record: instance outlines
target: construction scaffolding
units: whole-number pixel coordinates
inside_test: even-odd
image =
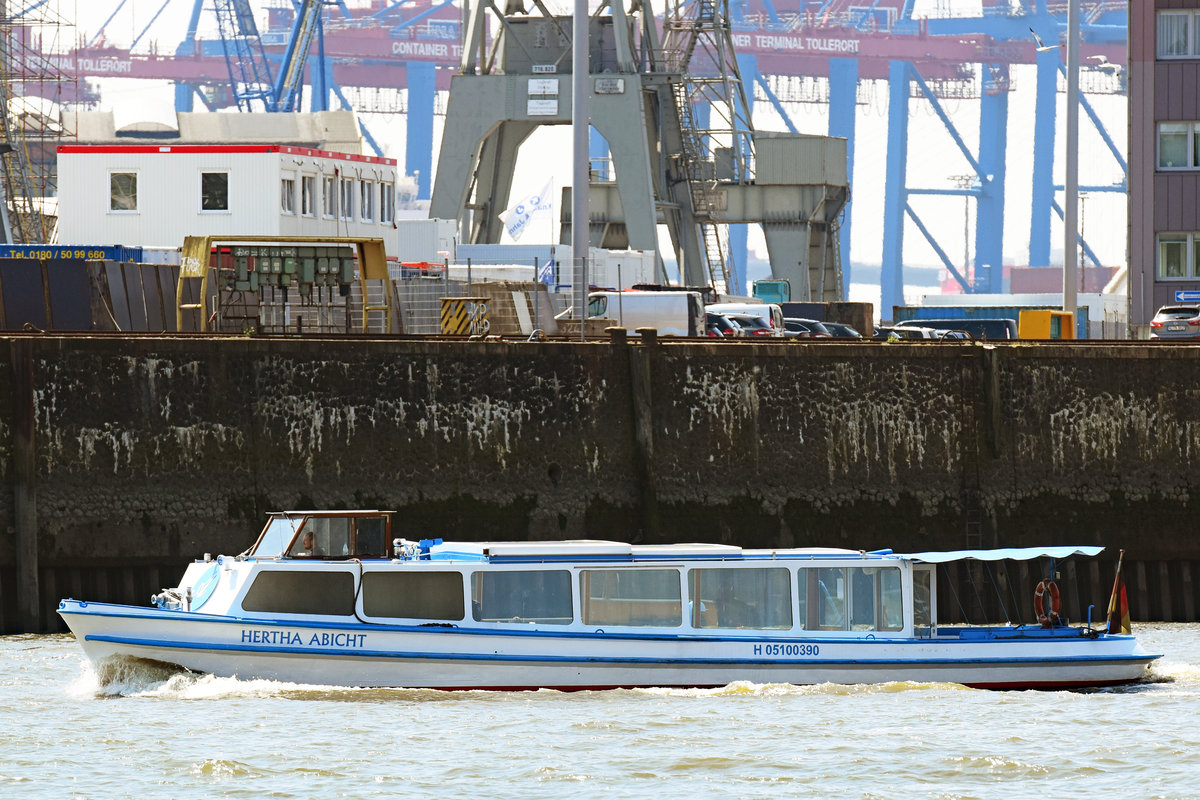
[[[62,102],[75,98],[74,84],[77,78],[66,76],[62,70],[63,59],[52,54],[68,52],[71,42],[60,42],[61,31],[70,27],[49,4],[35,3],[18,12],[10,0],[0,0],[0,190],[4,194],[0,199],[0,235],[5,243],[46,243],[53,240],[56,217],[57,178],[56,149],[65,134],[62,123]]]

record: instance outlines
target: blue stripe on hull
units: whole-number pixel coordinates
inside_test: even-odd
[[[597,628],[593,630],[564,630],[560,631],[406,625],[376,623],[303,620],[274,620],[207,615],[196,612],[161,612],[129,606],[79,603],[80,610],[59,609],[59,614],[183,623],[212,623],[249,627],[283,629],[344,630],[362,633],[419,633],[424,634],[566,639],[655,641],[693,643],[730,643],[753,644],[766,642],[784,644],[927,645],[934,643],[939,645],[1020,644],[1055,642],[1077,642],[1081,638],[1078,629],[1061,629],[1064,633],[1032,626],[1020,636],[1007,636],[992,638],[890,638],[885,634],[875,634],[875,638],[823,636],[817,631],[804,631],[800,634],[778,635],[777,631],[762,631],[750,635],[730,636],[691,633],[679,634],[612,632]],[[90,609],[96,605],[104,605],[106,609],[130,609],[136,613]],[[1105,640],[1132,639],[1129,635],[1105,635]]]
[[[738,666],[760,668],[833,667],[887,667],[904,668],[934,666],[1043,666],[1088,664],[1092,665],[1146,663],[1153,659],[1143,655],[1041,657],[886,659],[859,658],[845,659],[777,659],[773,660],[730,658],[666,658],[615,656],[564,656],[382,651],[353,651],[312,648],[277,647],[273,648],[250,647],[239,644],[224,644],[154,640],[91,634],[84,637],[86,641],[142,647],[207,652],[229,652],[256,655],[276,655],[407,660],[517,663],[560,666],[574,664],[695,666]]]

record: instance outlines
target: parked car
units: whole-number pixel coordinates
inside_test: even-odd
[[[835,338],[863,338],[861,333],[853,327],[847,324],[834,322],[825,321],[821,323],[829,332]]]
[[[892,341],[912,339],[935,339],[935,329],[912,326],[903,327],[897,326],[875,326],[874,338]]]
[[[739,314],[748,314],[765,319],[775,332],[777,336],[783,336],[783,316],[779,305],[775,303],[740,303],[719,303],[707,305],[705,310],[726,315]]]
[[[741,328],[744,336],[753,337],[776,337],[777,333],[766,318],[750,314],[725,314],[730,320],[737,323]]]
[[[1015,320],[1003,318],[993,319],[965,319],[943,318],[941,319],[915,319],[899,322],[893,327],[920,327],[938,330],[943,329],[962,331],[979,340],[1018,339],[1018,326]]]
[[[707,336],[715,338],[724,338],[739,337],[743,335],[741,327],[737,322],[724,315],[711,312],[706,312],[706,322]]]
[[[800,318],[784,318],[785,335],[789,338],[831,338],[832,334],[823,323],[815,320]]]
[[[613,319],[619,326],[633,332],[640,328],[655,328],[661,336],[706,336],[705,314],[700,294],[696,292],[656,291],[593,291],[588,294],[587,318]],[[557,315],[556,319],[575,319],[575,308],[569,307]]]
[[[1160,308],[1150,322],[1150,339],[1200,338],[1200,306],[1165,306]]]

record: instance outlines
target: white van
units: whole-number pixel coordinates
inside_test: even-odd
[[[706,306],[707,311],[720,314],[746,314],[764,319],[771,327],[775,331],[774,335],[780,337],[784,336],[785,327],[783,313],[779,304],[772,303],[717,303]]]
[[[661,336],[704,336],[706,330],[704,308],[700,293],[691,291],[598,291],[589,293],[588,308],[588,318],[608,318],[616,321],[616,325],[634,333],[638,328],[655,328]],[[572,308],[558,315],[558,318],[572,318]]]

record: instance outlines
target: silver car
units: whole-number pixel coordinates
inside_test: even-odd
[[[1158,310],[1150,323],[1150,339],[1173,339],[1182,338],[1193,339],[1200,338],[1200,306],[1164,306]]]

